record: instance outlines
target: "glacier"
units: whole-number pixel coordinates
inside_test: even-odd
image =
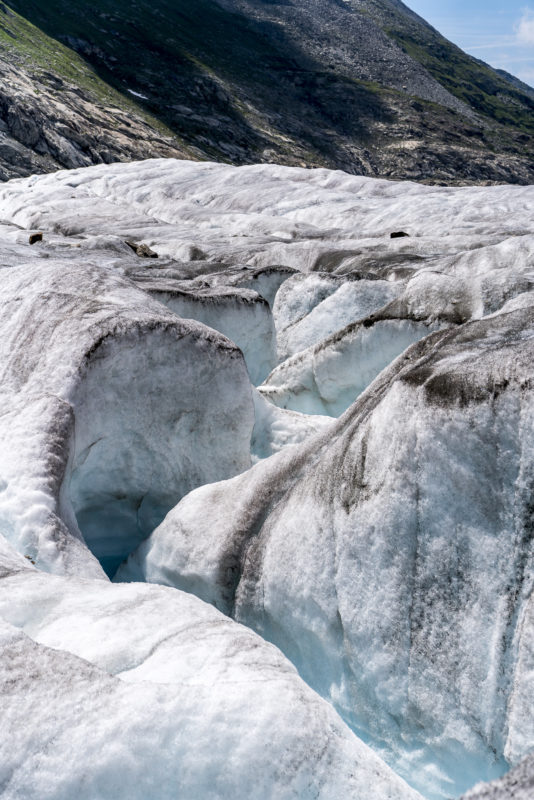
[[[216,332],[192,321],[184,322],[118,274],[96,266],[60,263],[48,258],[41,263],[17,266],[4,270],[2,332],[3,353],[1,378],[0,469],[5,488],[0,497],[0,514],[8,539],[43,568],[66,573],[95,569],[93,553],[110,575],[123,559],[186,493],[196,486],[238,473],[250,465],[250,439],[254,418],[250,383],[242,355],[235,345]],[[219,456],[212,445],[218,428],[225,432],[219,438]]]
[[[273,312],[276,324],[279,360],[284,361],[289,357],[319,342],[350,324],[366,317],[386,305],[400,293],[400,285],[393,281],[376,279],[368,280],[356,274],[352,280],[322,273],[300,274],[285,281],[277,294]]]
[[[0,186],[0,268],[2,272],[0,462],[0,659],[3,723],[0,739],[0,793],[7,798],[256,797],[393,800],[508,797],[514,786],[527,798],[534,775],[534,605],[534,454],[532,385],[534,354],[534,186],[438,187],[365,178],[328,170],[156,160],[106,165],[11,181]]]
[[[308,683],[331,701],[345,720],[405,777],[418,775],[416,787],[429,796],[458,794],[482,775],[489,777],[503,765],[495,754],[517,761],[532,745],[531,715],[525,708],[531,695],[532,651],[524,651],[533,634],[528,610],[533,578],[532,500],[534,407],[528,399],[534,353],[534,323],[531,306],[430,335],[398,358],[338,421],[298,450],[286,450],[230,481],[200,488],[183,500],[122,569],[122,575],[187,588],[281,647]]]
[[[417,795],[340,721],[331,707],[304,684],[292,666],[275,647],[189,594],[147,585],[116,586],[88,579],[46,574],[3,554],[0,558],[2,729],[0,736],[0,785],[5,799],[116,798],[224,798],[237,797],[324,798],[341,797],[419,800]]]

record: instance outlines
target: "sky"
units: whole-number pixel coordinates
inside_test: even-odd
[[[405,4],[425,19],[451,41],[470,54],[485,61],[495,68],[504,69],[534,87],[534,2],[526,3],[516,0],[443,0],[404,0]]]

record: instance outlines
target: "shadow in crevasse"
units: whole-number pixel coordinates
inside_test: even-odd
[[[388,112],[378,93],[368,86],[343,76],[313,60],[288,39],[281,25],[247,18],[242,14],[230,12],[211,0],[94,0],[89,4],[80,0],[47,0],[46,4],[33,0],[11,0],[10,6],[50,36],[73,48],[89,62],[101,79],[123,93],[137,92],[136,100],[189,143],[198,146],[209,155],[226,157],[237,164],[257,159],[258,153],[271,144],[270,137],[257,129],[267,126],[298,142],[301,148],[320,155],[334,165],[339,158],[337,137],[366,141],[373,121],[389,122]]]

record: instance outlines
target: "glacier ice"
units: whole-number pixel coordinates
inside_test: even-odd
[[[230,481],[203,487],[186,496],[122,569],[122,576],[172,585],[192,591],[281,647],[308,683],[330,700],[354,730],[427,797],[446,797],[463,791],[480,778],[491,779],[532,747],[530,703],[526,704],[534,664],[528,644],[534,635],[527,613],[534,575],[531,492],[534,484],[534,406],[530,389],[534,359],[534,320],[528,307],[432,334],[410,348],[385,370],[337,422],[299,448],[285,450]]]
[[[4,800],[61,800],[102,798],[212,800],[240,797],[297,799],[412,800],[421,799],[345,726],[330,706],[310,689],[277,649],[194,597],[169,589],[144,585],[116,586],[86,579],[56,576],[4,561],[0,543],[0,693],[2,708],[0,739],[0,788]]]
[[[143,282],[143,289],[156,299],[182,318],[191,318],[219,331],[233,341],[242,350],[252,383],[256,385],[262,382],[276,365],[276,335],[273,318],[268,302],[256,292],[226,288],[207,288],[191,290],[168,280],[163,282],[152,277],[152,282]]]
[[[41,175],[0,185],[0,267],[2,274],[0,462],[1,790],[6,797],[138,797],[219,797],[370,798],[443,800],[485,781],[471,796],[503,799],[513,786],[527,798],[532,779],[534,640],[532,536],[532,344],[534,337],[534,187],[443,187],[369,179],[332,171],[155,160]],[[148,245],[159,258],[141,259],[125,241]],[[44,240],[29,248],[28,234],[39,230]],[[390,240],[391,231],[403,228],[411,237]]]
[[[532,800],[534,789],[534,755],[531,754],[522,761],[503,777],[490,783],[479,783],[459,799],[461,800]]]
[[[259,388],[260,393],[277,406],[309,414],[339,416],[388,364],[411,344],[426,336],[435,329],[436,325],[407,319],[375,319],[371,318],[348,326],[315,345],[285,360],[271,373]]]
[[[206,257],[209,261],[263,267],[281,265],[305,272],[379,269],[385,272],[425,267],[425,262],[438,266],[448,256],[455,257],[497,243],[510,240],[510,254],[531,236],[532,187],[510,186],[478,187],[441,187],[373,179],[322,169],[306,170],[269,165],[256,165],[237,168],[222,164],[182,162],[171,159],[156,159],[140,163],[105,165],[12,181],[0,188],[0,219],[28,228],[55,232],[69,236],[120,235],[148,245],[162,256],[183,259]],[[391,229],[411,230],[411,238],[389,240]]]
[[[198,485],[235,474],[250,466],[250,438],[255,419],[250,384],[242,355],[235,345],[211,329],[180,319],[115,272],[47,260],[38,263],[4,270],[2,284],[4,314],[1,321],[3,354],[0,429],[0,478],[5,486],[0,496],[0,517],[3,529],[19,551],[29,555],[45,570],[100,574],[85,542],[109,574],[162,519],[179,498]]]
[[[255,415],[255,422],[251,440],[251,455],[254,462],[268,457],[290,445],[302,444],[309,438],[333,423],[333,419],[329,416],[316,414],[312,415],[279,408],[268,401],[258,390],[254,390],[253,396]]]
[[[190,286],[201,288],[206,285],[211,288],[230,287],[254,291],[266,300],[272,309],[278,292],[287,279],[298,273],[293,268],[277,265],[271,265],[257,268],[245,265],[228,266],[207,262],[204,274],[191,282]]]
[[[349,280],[314,274],[288,280],[283,286],[282,291],[277,294],[274,312],[277,323],[277,333],[279,360],[283,361],[289,357],[321,341],[352,323],[365,318],[385,306],[401,292],[402,286],[391,281],[358,279]],[[312,305],[315,292],[318,302]]]

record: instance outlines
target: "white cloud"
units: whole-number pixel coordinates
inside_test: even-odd
[[[517,37],[506,35],[501,35],[503,36],[490,38],[482,36],[471,36],[469,40],[476,42],[484,42],[482,43],[468,45],[469,50],[475,50],[498,49],[504,47],[514,47],[517,43]]]
[[[523,14],[523,16],[518,24],[516,29],[518,41],[522,44],[530,44],[534,45],[534,12],[530,9],[526,9]]]

